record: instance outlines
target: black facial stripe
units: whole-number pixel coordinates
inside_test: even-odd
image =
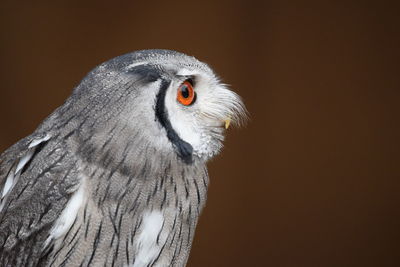
[[[142,64],[144,65],[139,65],[131,68],[127,71],[128,73],[137,75],[141,76],[141,80],[142,79],[146,82],[154,82],[161,78],[161,72],[159,69],[152,65],[146,64]]]
[[[161,85],[159,92],[157,96],[155,111],[156,117],[160,123],[166,130],[168,139],[170,140],[177,152],[179,156],[184,162],[188,164],[192,163],[192,159],[193,147],[188,143],[181,139],[172,127],[168,117],[168,113],[165,107],[165,98],[167,90],[170,84],[170,82],[166,80],[162,80]]]

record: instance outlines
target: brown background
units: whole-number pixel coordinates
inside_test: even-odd
[[[361,1],[357,3],[332,1],[301,4],[297,2],[199,1],[192,3],[185,1],[132,1],[127,2],[111,1],[107,3],[70,2],[48,4],[24,4],[20,1],[2,1],[0,13],[1,38],[0,43],[0,151],[29,134],[53,110],[60,105],[83,76],[96,65],[115,56],[134,50],[149,48],[165,48],[183,51],[211,64],[227,83],[243,97],[252,118],[246,128],[229,132],[224,153],[210,163],[211,185],[207,207],[201,218],[188,266],[400,266],[400,111],[399,54],[400,44],[399,9],[392,4]]]

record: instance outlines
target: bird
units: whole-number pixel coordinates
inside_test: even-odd
[[[64,103],[46,118],[33,133],[10,147],[0,155],[0,266],[186,266],[198,219],[205,204],[209,182],[207,162],[221,151],[226,131],[230,124],[240,125],[246,120],[247,112],[240,96],[227,87],[208,65],[191,56],[172,50],[153,49],[136,51],[116,57],[97,66],[84,77]]]

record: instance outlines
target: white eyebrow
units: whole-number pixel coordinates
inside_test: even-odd
[[[201,74],[197,71],[190,70],[186,69],[180,69],[177,73],[178,76],[189,76],[198,75]]]
[[[131,64],[126,67],[127,70],[131,69],[138,66],[148,64],[147,62],[138,62]]]

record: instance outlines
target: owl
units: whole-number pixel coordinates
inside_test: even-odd
[[[98,66],[85,77],[62,106],[58,108],[30,135],[9,148],[0,157],[0,266],[186,266],[198,218],[205,204],[209,179],[206,167],[207,161],[221,151],[225,131],[231,123],[240,124],[246,117],[246,110],[239,96],[222,84],[210,67],[194,58],[178,52],[166,50],[143,50],[116,57]]]

